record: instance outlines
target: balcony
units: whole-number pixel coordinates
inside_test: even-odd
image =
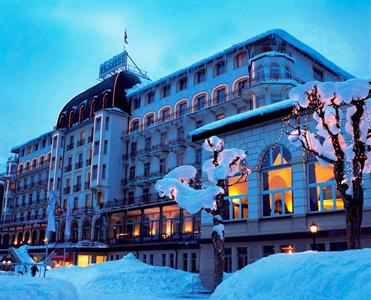
[[[83,161],[77,161],[79,162],[75,163],[75,169],[79,169],[83,167]]]
[[[158,152],[169,152],[169,147],[168,145],[158,144],[159,145],[154,145],[153,147],[153,151]]]
[[[81,190],[81,184],[77,184],[73,186],[73,192],[80,192]]]
[[[79,147],[85,144],[85,139],[80,139],[82,140],[77,141],[77,147]]]
[[[65,172],[69,172],[72,171],[72,165],[67,165],[65,168]]]
[[[68,186],[69,187],[65,187],[64,190],[64,194],[70,194],[71,190],[72,189]]]
[[[69,143],[71,144],[68,144],[66,148],[67,150],[68,151],[73,149],[74,148],[74,144],[73,143]]]
[[[260,84],[267,83],[271,83],[280,82],[284,83],[288,81],[293,81],[299,84],[303,84],[305,82],[290,74],[261,74],[251,79],[251,85],[252,87]]]
[[[185,147],[187,146],[186,142],[187,144],[187,140],[184,138],[179,138],[181,139],[172,140],[168,143],[172,146],[179,147]]]

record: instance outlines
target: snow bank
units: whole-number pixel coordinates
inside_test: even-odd
[[[117,295],[122,294],[126,296],[131,295],[152,295],[157,296],[172,295],[192,292],[192,280],[198,275],[166,267],[151,266],[144,263],[135,258],[133,254],[129,254],[122,259],[84,267],[73,266],[50,270],[47,275],[50,277],[64,279],[75,285],[81,298],[85,299],[86,292],[90,295]]]
[[[20,299],[25,300],[35,300],[39,299],[46,300],[75,300],[77,297],[76,289],[72,284],[63,280],[52,278],[41,278],[35,277],[35,278],[20,276],[0,276],[0,300],[16,300]]]
[[[365,299],[370,299],[371,287],[371,249],[364,249],[362,250],[353,250],[341,252],[308,252],[289,254],[277,254],[262,259],[234,273],[219,285],[210,299],[298,299],[302,300],[309,299],[323,300],[334,299],[347,299],[351,300],[356,299],[360,300]]]

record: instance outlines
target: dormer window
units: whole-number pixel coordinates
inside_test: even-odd
[[[134,100],[134,109],[136,109],[140,108],[141,102],[141,101],[140,97],[135,97]]]
[[[152,91],[153,92],[148,92],[146,96],[146,103],[149,104],[154,102],[154,92]]]
[[[164,85],[161,89],[161,97],[164,98],[168,97],[170,95],[170,91],[171,85],[169,84]]]
[[[222,61],[220,61],[215,64],[214,69],[214,75],[215,77],[225,73],[226,71],[226,65],[224,60]]]
[[[246,65],[247,63],[247,56],[246,52],[242,52],[238,54],[235,57],[234,66],[235,68],[239,68]]]
[[[182,78],[178,80],[178,82],[177,91],[181,91],[186,89],[187,87],[187,77],[182,77]]]
[[[195,75],[195,84],[198,84],[205,81],[206,79],[206,69],[203,68],[203,69],[198,70]]]

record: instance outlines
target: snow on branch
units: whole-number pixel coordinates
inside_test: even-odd
[[[369,147],[371,144],[371,113],[370,90],[371,86],[366,80],[356,79],[352,79],[344,82],[319,82],[315,81],[304,84],[291,90],[289,96],[294,102],[294,108],[293,113],[297,123],[289,134],[288,138],[291,143],[298,147],[302,146],[307,151],[316,157],[321,165],[333,164],[336,169],[336,182],[345,189],[351,190],[352,184],[348,184],[355,180],[362,181],[362,173],[371,173],[371,157]],[[306,122],[302,124],[300,111],[303,109],[313,109],[312,119],[316,122],[315,132],[311,132]],[[351,165],[351,173],[347,172],[346,167],[346,162]],[[343,117],[342,106],[346,105],[346,113]],[[346,141],[344,133],[350,135],[350,140]]]

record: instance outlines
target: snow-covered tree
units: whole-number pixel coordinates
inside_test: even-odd
[[[244,159],[246,155],[245,151],[238,149],[224,149],[224,141],[214,135],[203,142],[203,148],[208,151],[213,153],[213,157],[205,162],[202,167],[203,171],[207,173],[207,177],[211,184],[200,189],[201,185],[197,181],[196,176],[197,170],[192,166],[187,165],[178,167],[172,170],[160,180],[157,181],[155,187],[161,197],[165,196],[174,200],[184,209],[193,214],[196,213],[202,209],[213,217],[212,242],[213,240],[215,268],[214,271],[215,286],[222,282],[224,269],[224,233],[223,216],[225,215],[227,207],[224,200],[225,188],[225,181],[228,177],[233,176],[238,172],[241,172],[241,180],[245,180],[250,171],[244,164],[240,169],[240,162]]]
[[[299,147],[303,147],[307,152],[316,157],[320,165],[332,165],[336,182],[336,187],[340,194],[344,203],[346,219],[347,245],[349,249],[361,248],[360,233],[361,229],[364,193],[363,184],[363,174],[371,174],[371,115],[370,86],[367,81],[359,79],[353,79],[343,82],[310,82],[292,89],[289,96],[295,103],[293,114],[295,120],[292,131],[287,134],[290,142]],[[307,120],[310,112],[315,123],[315,129],[311,129],[307,121],[303,122],[303,114]]]

